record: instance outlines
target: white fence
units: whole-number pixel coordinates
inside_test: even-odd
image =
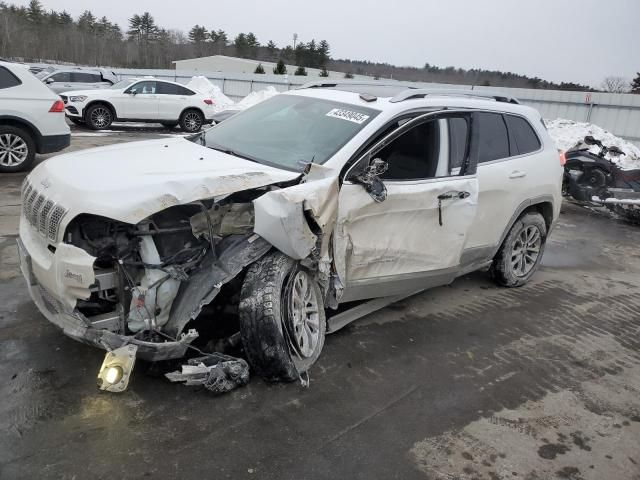
[[[560,117],[582,122],[590,122],[608,130],[612,133],[640,145],[640,95],[622,94],[560,91],[556,90],[528,89],[491,87],[478,87],[484,91],[489,91],[515,97],[523,104],[532,106],[540,111],[543,117],[551,119]],[[306,77],[273,75],[245,74],[222,72],[210,72],[210,73],[168,70],[113,69],[114,73],[121,78],[149,75],[186,84],[195,75],[203,75],[220,88],[230,98],[237,100],[254,91],[260,91],[272,85],[279,91],[285,91],[313,80]],[[394,82],[400,85],[431,88],[471,88],[467,86],[429,83]],[[342,80],[339,78],[328,78],[323,80]],[[371,79],[370,84],[376,85],[377,81]],[[389,83],[389,79],[378,82]]]

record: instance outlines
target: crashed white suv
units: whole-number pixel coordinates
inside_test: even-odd
[[[562,173],[558,153],[536,110],[517,104],[517,100],[468,91],[444,91],[319,84],[276,96],[190,139],[178,138],[129,143],[58,156],[37,167],[24,182],[19,244],[22,269],[32,296],[42,313],[71,337],[107,349],[134,344],[139,358],[158,360],[182,357],[191,343],[205,349],[214,336],[239,338],[251,368],[267,379],[293,380],[317,361],[326,334],[394,299],[450,282],[460,275],[488,267],[498,284],[511,287],[527,283],[539,265],[548,235],[560,211]],[[339,305],[360,300],[356,310]]]

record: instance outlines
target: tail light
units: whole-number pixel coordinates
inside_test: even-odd
[[[561,151],[559,151],[559,157],[560,165],[564,167],[564,166],[566,163],[566,159],[565,152]]]
[[[57,113],[64,112],[65,110],[64,102],[62,100],[58,100],[53,103],[53,104],[50,109],[49,112]]]
[[[210,99],[206,99],[205,98],[204,103],[208,105],[213,105],[213,101]]]

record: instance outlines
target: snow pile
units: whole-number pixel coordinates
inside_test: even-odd
[[[240,110],[244,110],[272,97],[280,93],[273,86],[269,86],[264,90],[252,92],[247,96],[236,104],[233,108]]]
[[[186,86],[197,91],[209,96],[213,102],[214,108],[216,112],[228,109],[234,107],[234,101],[228,98],[219,87],[214,84],[204,76],[194,76]]]
[[[627,170],[632,169],[640,169],[640,149],[633,144],[621,138],[616,136],[594,124],[577,122],[570,120],[558,118],[554,120],[545,120],[546,126],[558,149],[565,151],[570,150],[579,146],[584,147],[583,141],[585,137],[590,135],[599,140],[607,147],[616,146],[627,155],[621,157],[617,162],[620,168]],[[589,150],[594,153],[598,153],[600,147],[592,146]],[[612,160],[616,161],[615,156]]]

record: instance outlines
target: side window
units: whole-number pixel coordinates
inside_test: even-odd
[[[137,94],[156,94],[156,81],[143,81],[134,84],[127,89],[124,93],[131,93],[135,92]]]
[[[538,150],[541,146],[540,141],[533,128],[525,118],[509,115],[505,115],[505,119],[508,127],[511,143],[511,151],[512,155],[520,155],[530,153]]]
[[[448,118],[449,136],[448,135],[449,144],[449,169],[451,174],[458,174],[463,165],[467,150],[468,134],[469,128],[467,118]]]
[[[158,89],[157,93],[161,94],[176,95],[186,95],[184,96],[194,95],[194,92],[182,86],[164,82],[157,82]]]
[[[69,72],[59,72],[48,78],[53,79],[54,82],[71,82],[71,73]]]
[[[502,115],[495,113],[477,113],[478,127],[478,163],[482,163],[509,157],[509,144],[508,133],[506,125]]]
[[[4,89],[14,87],[19,85],[22,83],[14,74],[4,67],[0,67],[0,89]]]
[[[430,121],[412,128],[385,147],[375,156],[386,161],[388,165],[388,169],[381,177],[387,180],[403,180],[433,178],[436,174],[440,153],[440,130],[438,121]]]
[[[92,75],[88,73],[82,72],[72,72],[71,75],[71,81],[77,83],[91,83],[93,82]]]

